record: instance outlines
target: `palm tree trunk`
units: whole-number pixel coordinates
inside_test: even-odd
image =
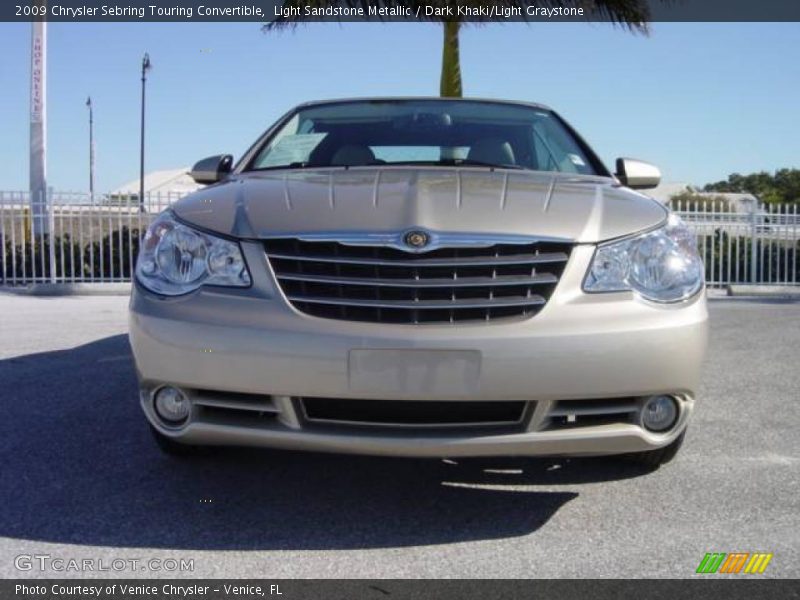
[[[443,97],[462,97],[462,85],[460,65],[459,46],[460,21],[443,21],[444,38],[442,66],[440,86],[440,95]]]

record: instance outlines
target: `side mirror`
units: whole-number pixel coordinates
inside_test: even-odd
[[[616,176],[622,184],[633,189],[648,189],[657,187],[661,179],[661,173],[658,167],[646,162],[629,158],[618,158],[616,162]]]
[[[233,164],[233,156],[228,154],[209,157],[199,161],[193,167],[189,174],[192,179],[197,183],[202,184],[211,184],[222,180],[231,172]]]

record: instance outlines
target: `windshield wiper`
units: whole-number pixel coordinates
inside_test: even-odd
[[[531,170],[520,165],[512,164],[505,164],[493,163],[469,159],[463,159],[457,158],[455,159],[425,160],[407,161],[393,161],[385,163],[388,166],[398,165],[445,166],[480,166],[494,169]]]
[[[382,163],[367,163],[356,165],[336,165],[312,164],[308,162],[295,162],[284,165],[280,165],[252,168],[245,172],[250,172],[312,168],[329,168],[338,167],[346,170],[350,167],[371,166],[412,166],[416,165],[423,166],[478,166],[495,169],[532,170],[525,167],[514,164],[502,164],[479,161],[471,159],[457,159],[423,160],[393,161]]]
[[[454,159],[450,162],[457,166],[483,166],[491,168],[496,168],[520,170],[530,170],[525,167],[515,164],[500,164],[492,163],[470,159]]]
[[[275,165],[263,167],[252,168],[247,170],[246,172],[261,171],[277,170],[300,169],[306,168],[310,167],[310,163],[306,162],[293,162],[288,164],[282,165]]]

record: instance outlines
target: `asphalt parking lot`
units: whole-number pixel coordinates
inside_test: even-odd
[[[0,450],[0,577],[124,576],[425,578],[446,577],[691,577],[706,552],[774,552],[765,577],[797,577],[800,551],[800,302],[713,300],[711,345],[698,407],[682,452],[672,464],[649,474],[628,463],[606,459],[551,459],[409,460],[233,449],[202,460],[180,461],[159,454],[137,406],[134,372],[126,336],[126,297],[33,298],[0,293]],[[132,570],[97,573],[18,571],[14,557],[36,554],[66,559],[194,559],[194,571],[182,573]]]

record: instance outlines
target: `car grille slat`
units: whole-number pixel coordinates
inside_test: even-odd
[[[397,308],[414,310],[435,309],[482,308],[521,306],[544,304],[546,300],[540,296],[503,298],[499,299],[473,300],[412,300],[408,301],[388,300],[375,300],[347,298],[333,298],[306,296],[288,296],[290,301],[317,304],[390,308]]]
[[[286,298],[296,309],[314,316],[343,320],[413,324],[495,320],[505,318],[531,317],[545,305],[562,275],[572,249],[571,244],[552,242],[504,242],[500,236],[495,244],[470,246],[447,247],[444,239],[439,248],[417,253],[389,246],[344,244],[334,241],[309,241],[296,238],[277,238],[264,241],[265,250],[273,271]]]
[[[465,266],[536,264],[558,263],[568,261],[568,254],[561,252],[543,253],[539,255],[523,255],[494,257],[490,256],[480,257],[446,259],[424,258],[401,260],[389,260],[367,257],[355,257],[309,256],[297,254],[286,254],[278,253],[269,255],[274,259],[343,264],[410,267]]]
[[[545,429],[549,430],[564,429],[625,423],[634,423],[639,410],[639,403],[636,398],[621,398],[619,399],[579,400],[558,401],[554,403],[548,412]]]
[[[559,279],[554,275],[547,273],[538,275],[519,277],[515,276],[493,277],[472,277],[459,279],[447,278],[418,279],[412,278],[403,279],[360,278],[346,278],[335,276],[322,276],[299,274],[282,274],[281,279],[286,280],[333,284],[338,285],[354,285],[388,287],[417,287],[421,288],[430,287],[454,287],[513,286],[539,285],[556,283]]]

